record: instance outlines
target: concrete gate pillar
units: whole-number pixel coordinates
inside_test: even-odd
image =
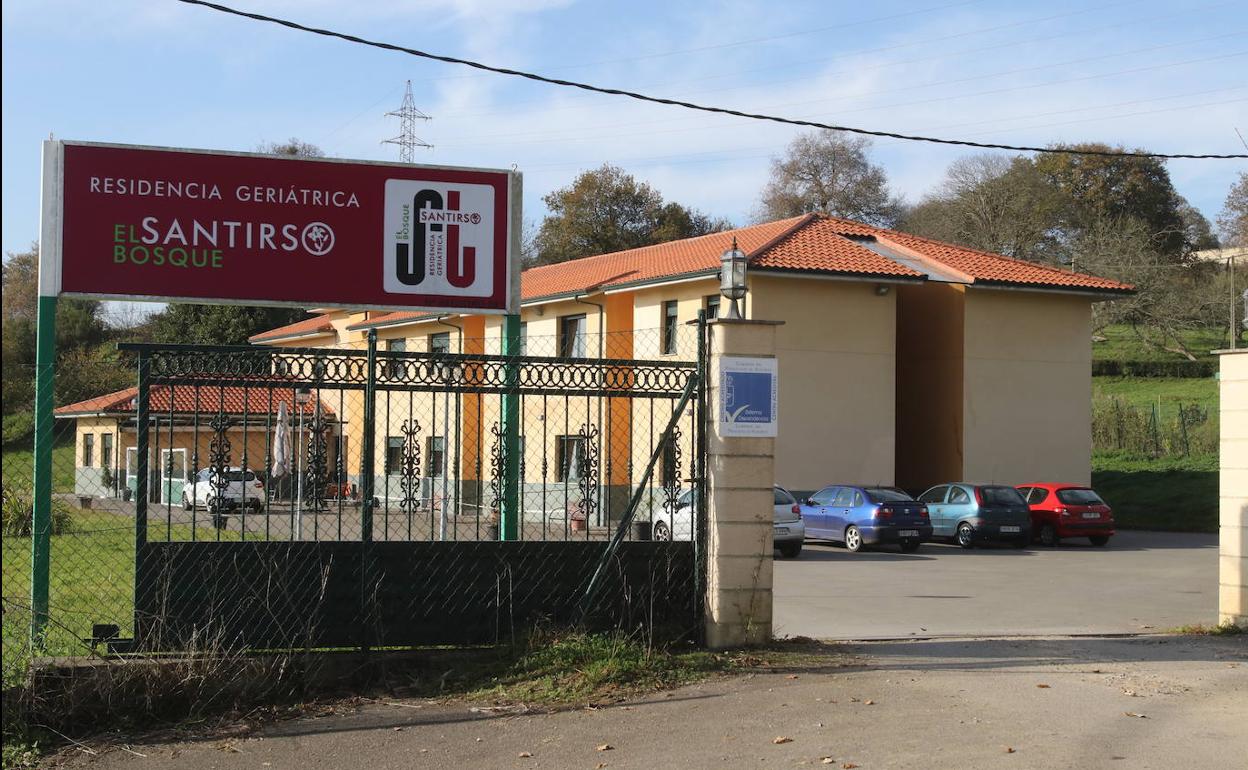
[[[706,643],[713,649],[765,643],[771,639],[772,620],[774,437],[730,437],[722,435],[718,416],[724,394],[720,392],[721,368],[726,356],[774,357],[777,322],[721,319],[710,323],[710,346],[707,423],[707,582]]]
[[[1248,350],[1220,351],[1220,471],[1219,475],[1220,497],[1219,622],[1248,627]]]

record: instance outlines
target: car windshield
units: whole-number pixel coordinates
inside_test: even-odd
[[[1057,496],[1060,502],[1070,505],[1105,505],[1103,499],[1094,491],[1090,489],[1065,489],[1057,491]]]
[[[1008,505],[1025,504],[1025,501],[1021,494],[1013,487],[997,486],[986,486],[980,488],[980,494],[983,505]]]
[[[893,488],[866,488],[866,493],[871,502],[875,503],[898,502],[914,502],[913,498],[901,490]]]
[[[226,480],[230,482],[249,481],[254,481],[256,477],[254,473],[250,471],[228,470],[223,473]]]

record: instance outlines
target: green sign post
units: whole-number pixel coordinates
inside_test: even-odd
[[[519,364],[510,360],[504,364],[505,393],[501,398],[501,418],[503,434],[503,456],[504,460],[503,491],[501,505],[500,540],[518,540],[522,514],[520,507],[520,471],[521,459],[519,414],[520,410],[519,396],[515,391],[519,381]],[[514,357],[520,355],[521,320],[519,314],[509,314],[504,317],[502,354],[506,357]]]

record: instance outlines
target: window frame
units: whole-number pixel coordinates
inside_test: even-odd
[[[661,355],[675,355],[677,351],[677,332],[679,324],[679,301],[674,300],[664,300],[661,305],[662,332],[661,339]]]
[[[943,504],[948,498],[950,485],[938,485],[926,491],[919,496],[918,501],[927,504]],[[939,499],[927,500],[925,499],[928,494],[940,490]]]
[[[100,464],[102,468],[107,468],[111,471],[114,464],[113,460],[114,446],[114,434],[107,432],[100,434]]]
[[[95,449],[95,433],[84,433],[81,453],[82,467],[87,468],[91,468],[95,467],[94,461]]]
[[[448,471],[447,462],[447,443],[443,435],[432,434],[426,437],[425,446],[426,466],[424,476],[433,479],[440,479],[445,477]],[[435,463],[435,457],[439,462]]]
[[[555,436],[556,442],[556,483],[578,482],[581,478],[580,473],[580,463],[584,456],[586,445],[586,438],[578,434],[560,434]],[[574,447],[570,452],[569,447]]]
[[[703,300],[703,308],[706,320],[713,320],[719,318],[719,310],[722,306],[722,298],[720,294],[716,293],[711,295],[706,295]]]
[[[974,496],[961,486],[951,486],[947,494],[946,499],[947,503],[951,505],[969,505],[975,499]],[[962,494],[966,500],[954,500],[956,494]]]
[[[586,357],[588,329],[587,314],[582,313],[560,316],[558,320],[558,353],[560,358],[582,358]],[[569,334],[569,325],[575,325],[575,331]]]
[[[402,456],[404,437],[400,436],[387,436],[385,453],[383,461],[383,475],[390,476],[402,474]]]

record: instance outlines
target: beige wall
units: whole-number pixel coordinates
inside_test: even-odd
[[[779,435],[776,441],[776,482],[797,491],[811,491],[830,483],[893,484],[894,475],[896,291],[879,296],[873,283],[754,275],[751,279],[751,310],[753,319],[785,321],[776,331],[776,354],[779,361]]]
[[[1015,484],[1033,481],[1054,481],[1090,484],[1091,440],[1091,302],[1086,298],[1069,295],[968,288],[965,301],[965,354],[963,409],[963,480]]]
[[[1248,627],[1248,351],[1223,353],[1220,360],[1220,504],[1219,606],[1220,620]]]

